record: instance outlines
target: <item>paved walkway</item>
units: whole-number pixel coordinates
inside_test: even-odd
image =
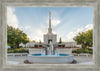
[[[11,61],[20,62],[22,65],[24,62],[24,60],[27,60],[27,56],[8,56],[8,59],[6,60]],[[92,62],[92,57],[80,56],[74,56],[74,60],[78,61],[76,62],[78,63],[91,62]]]
[[[78,63],[91,62],[93,62],[92,59],[93,61],[92,57],[82,56],[74,56],[74,58],[77,62]]]

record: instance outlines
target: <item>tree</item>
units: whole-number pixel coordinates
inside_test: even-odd
[[[40,39],[39,42],[40,45],[42,43]]]
[[[26,34],[22,31],[17,28],[18,29],[16,29],[12,27],[7,25],[7,41],[9,45],[13,48],[18,48],[20,43],[23,42],[21,43],[27,44],[25,43],[29,42],[29,40],[27,36],[27,34]]]
[[[35,43],[36,41],[35,40],[31,41]]]
[[[61,45],[62,41],[61,37],[60,36],[59,42]]]
[[[93,46],[93,29],[89,30],[85,32],[80,33],[73,39],[78,43],[76,44],[81,44],[83,48],[89,47]]]

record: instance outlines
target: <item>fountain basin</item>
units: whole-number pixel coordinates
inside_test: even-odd
[[[29,62],[38,63],[71,63],[73,60],[73,55],[69,54],[71,55],[68,54],[64,54],[54,55],[48,55],[34,54],[29,54],[28,57]]]

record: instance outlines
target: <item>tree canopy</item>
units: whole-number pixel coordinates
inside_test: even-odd
[[[20,43],[24,43],[24,44],[28,42],[29,42],[29,40],[27,36],[28,35],[24,33],[24,32],[17,28],[18,29],[16,29],[12,27],[7,25],[7,44],[13,48],[18,48]]]
[[[74,39],[77,43],[78,44],[82,44],[82,47],[85,48],[88,46],[89,47],[93,46],[93,29],[89,30],[85,32],[79,33]]]

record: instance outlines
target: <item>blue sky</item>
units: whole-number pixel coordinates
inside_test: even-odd
[[[8,7],[7,9],[8,23],[10,26],[14,26],[15,28],[19,28],[25,32],[28,36],[31,39],[29,40],[34,40],[39,41],[39,40],[43,41],[43,34],[46,34],[48,30],[48,26],[49,12],[51,12],[51,20],[52,18],[51,22],[52,28],[54,34],[57,34],[57,41],[59,41],[60,36],[64,42],[67,41],[73,41],[73,37],[75,37],[79,32],[83,32],[93,28],[92,25],[93,27],[93,8],[91,7]],[[12,18],[14,19],[11,19]]]

